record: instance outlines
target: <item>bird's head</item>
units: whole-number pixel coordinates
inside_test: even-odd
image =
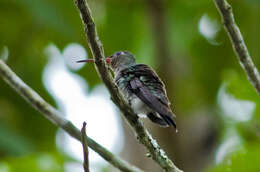
[[[106,62],[111,66],[114,71],[120,71],[120,70],[130,66],[136,64],[135,58],[134,55],[127,51],[120,51],[116,52],[110,56],[106,58]],[[88,59],[86,60],[81,60],[77,62],[94,62],[94,60],[92,59]]]
[[[136,63],[134,55],[129,52],[125,51],[119,51],[115,53],[109,57],[108,57],[106,61],[112,65],[110,66],[114,69],[112,70],[118,70],[122,69],[126,67],[128,67],[135,64]]]

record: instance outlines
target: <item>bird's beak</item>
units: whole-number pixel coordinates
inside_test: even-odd
[[[81,60],[77,61],[77,63],[81,63],[86,62],[87,63],[88,62],[92,62],[92,63],[96,60],[92,59],[84,59],[86,60]]]
[[[84,59],[86,60],[81,60],[77,61],[77,63],[81,63],[86,62],[86,63],[91,62],[92,63],[96,61],[93,59]],[[111,63],[111,57],[107,57],[109,58],[106,58],[106,63],[109,64]]]

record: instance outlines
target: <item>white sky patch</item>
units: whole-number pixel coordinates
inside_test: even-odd
[[[220,87],[217,98],[217,102],[224,116],[229,118],[235,121],[240,122],[248,121],[248,120],[252,119],[255,109],[256,105],[254,102],[245,100],[240,100],[231,95],[226,92],[226,85],[225,83]]]
[[[208,15],[206,14],[204,14],[201,18],[198,25],[199,32],[208,40],[209,40],[211,44],[212,43],[217,44],[215,40],[215,38],[217,34],[217,33],[220,29],[220,27],[215,20],[210,19]]]
[[[233,152],[242,148],[241,144],[241,140],[237,133],[236,132],[233,128],[229,128],[227,132],[226,131],[226,136],[224,141],[219,147],[217,150],[215,157],[215,162],[216,164],[220,164],[224,159],[225,161],[225,157]]]
[[[67,45],[62,53],[65,60],[66,65],[71,69],[74,70],[78,70],[84,66],[84,63],[77,63],[78,60],[82,60],[87,59],[87,54],[85,49],[79,44],[75,43],[71,43]]]
[[[86,94],[88,85],[80,76],[69,71],[65,64],[63,56],[54,45],[50,45],[45,49],[50,59],[44,70],[43,77],[43,81],[45,86],[57,103],[59,110],[63,112],[66,116],[66,118],[76,125],[80,129],[84,121],[88,124],[86,125],[87,135],[114,153],[118,153],[122,150],[123,146],[124,137],[120,119],[116,113],[115,108],[111,102],[107,90],[102,86],[96,87],[90,94]],[[83,155],[82,146],[79,142],[67,135],[63,134],[63,131],[58,131],[57,136],[57,147],[77,160],[83,160]],[[90,165],[94,168],[98,166],[103,168],[106,164],[104,160],[98,155],[94,151],[90,150]]]
[[[68,162],[70,163],[66,163],[65,166],[65,171],[68,172],[83,172],[82,167],[82,163],[72,162]],[[91,170],[93,170],[92,168]]]

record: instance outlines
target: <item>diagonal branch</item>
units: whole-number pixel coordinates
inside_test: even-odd
[[[96,29],[95,24],[91,15],[91,12],[86,0],[74,0],[77,7],[80,13],[81,17],[83,23],[86,36],[89,45],[92,53],[95,59],[95,65],[100,76],[106,86],[111,94],[111,98],[121,111],[131,126],[135,131],[137,138],[148,150],[153,160],[159,164],[166,172],[179,172],[182,171],[178,169],[173,162],[169,159],[165,153],[159,146],[146,129],[144,129],[143,124],[139,121],[137,116],[125,101],[120,94],[115,84],[107,66],[106,67],[104,52],[103,47],[97,33]]]
[[[63,117],[61,113],[50,105],[31,88],[22,81],[0,58],[0,76],[15,90],[32,106],[37,110],[45,117],[48,119],[57,126],[61,128],[71,136],[76,139],[80,141],[81,141],[81,134],[79,130],[69,121],[64,118]],[[119,169],[124,172],[143,172],[143,171],[129,164],[125,161],[119,158],[115,155],[113,154],[93,140],[87,136],[87,140],[88,146],[96,152],[102,157],[110,163]]]
[[[260,96],[260,76],[258,71],[253,62],[246,46],[239,28],[235,22],[234,16],[232,11],[232,7],[230,5],[226,0],[214,0],[217,7],[222,18],[223,23],[231,41],[232,45],[242,67],[246,73],[249,80],[254,87]]]

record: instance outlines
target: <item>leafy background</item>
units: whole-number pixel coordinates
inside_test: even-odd
[[[101,0],[97,1],[89,0],[98,31],[107,55],[119,50],[128,50],[135,54],[138,62],[151,65],[160,75],[165,84],[175,112],[179,129],[179,134],[173,133],[171,129],[160,128],[147,121],[145,123],[160,144],[182,170],[195,172],[200,171],[211,172],[230,171],[253,172],[260,171],[259,161],[260,145],[260,104],[259,97],[248,81],[238,62],[226,33],[221,24],[220,18],[213,1],[203,0],[192,1],[184,0],[146,0],[142,1],[132,0]],[[9,54],[7,64],[28,84],[50,103],[56,107],[55,98],[45,89],[42,78],[43,70],[49,61],[44,51],[50,43],[54,44],[59,50],[63,50],[69,43],[79,43],[90,53],[86,43],[82,25],[78,12],[72,0],[0,0],[0,41],[1,55],[8,50]],[[75,158],[60,151],[57,147],[56,138],[57,128],[35,111],[2,80],[0,80],[0,172],[19,171],[37,172],[48,171],[54,172],[67,171],[66,162],[79,162]],[[255,63],[260,69],[260,51],[258,43],[260,39],[260,0],[232,0],[231,4],[237,21]],[[137,144],[130,129],[123,120],[124,140],[124,147],[119,155],[134,164],[147,171],[160,171],[157,165],[145,156],[145,150]],[[93,66],[89,65],[73,72],[83,77],[88,84],[90,93],[101,82]],[[102,171],[116,171],[113,167],[107,166]],[[101,125],[98,130],[103,130]],[[162,40],[162,44],[157,43]]]

